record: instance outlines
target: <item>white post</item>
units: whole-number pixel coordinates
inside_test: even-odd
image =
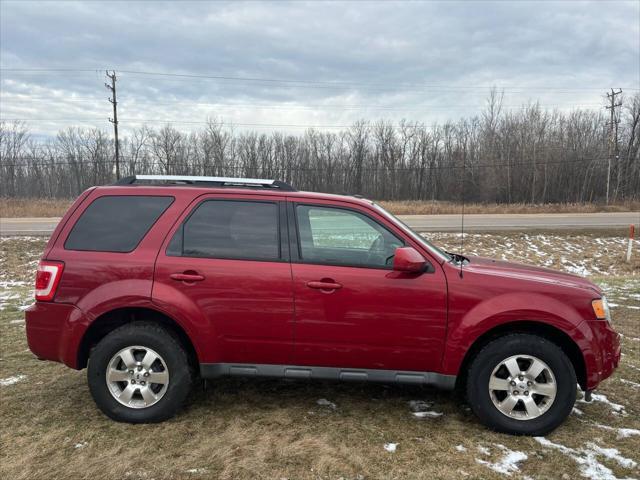
[[[628,263],[631,261],[632,247],[634,239],[635,227],[634,225],[630,225],[629,231],[628,248],[627,247],[626,262]]]

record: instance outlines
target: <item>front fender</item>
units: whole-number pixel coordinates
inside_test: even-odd
[[[570,305],[548,296],[540,294],[521,292],[515,292],[498,295],[482,301],[466,312],[459,312],[450,308],[451,313],[443,362],[443,373],[457,375],[467,352],[475,342],[487,332],[510,323],[523,322],[533,322],[545,324],[562,332],[571,338],[580,348],[584,352],[589,343],[589,339],[592,335],[590,329],[585,327],[578,311]]]

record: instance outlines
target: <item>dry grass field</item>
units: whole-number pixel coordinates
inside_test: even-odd
[[[464,208],[466,214],[512,214],[577,213],[619,212],[640,211],[640,201],[629,201],[609,205],[590,203],[564,203],[534,204],[520,204],[474,203],[466,204]],[[395,215],[430,214],[461,214],[461,203],[434,201],[380,201],[379,203],[386,209]]]
[[[465,212],[469,214],[485,213],[490,214],[511,213],[515,214],[532,213],[585,213],[608,212],[640,211],[640,201],[630,201],[626,202],[607,205],[601,205],[590,203],[540,204],[465,204]],[[73,200],[69,199],[40,199],[28,198],[24,199],[0,197],[0,217],[60,217],[65,213]],[[381,205],[395,215],[428,214],[460,214],[462,205],[453,202],[433,201],[380,201]]]
[[[466,252],[549,266],[588,275],[605,289],[613,304],[614,325],[624,335],[622,364],[613,377],[602,384],[593,403],[580,402],[564,425],[545,438],[518,438],[491,432],[480,425],[463,401],[450,394],[417,387],[322,382],[228,379],[194,390],[183,413],[160,425],[130,425],[111,422],[96,409],[87,389],[84,371],[74,371],[58,364],[37,361],[27,348],[22,310],[31,303],[33,272],[45,240],[34,238],[0,238],[0,478],[13,480],[30,479],[261,479],[435,479],[587,479],[640,478],[640,252],[636,250],[633,265],[623,263],[624,240],[603,233],[567,235],[519,234],[467,235]],[[429,238],[455,251],[460,239],[456,234],[433,234]],[[419,418],[414,411],[436,412]]]

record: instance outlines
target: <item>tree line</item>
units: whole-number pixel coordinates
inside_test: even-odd
[[[577,109],[567,113],[542,108],[536,102],[511,112],[502,108],[502,96],[492,91],[483,113],[467,118],[428,126],[418,122],[359,121],[338,133],[309,129],[300,134],[240,132],[222,121],[210,120],[200,130],[185,133],[170,125],[154,128],[144,125],[119,141],[121,176],[146,173],[274,178],[289,182],[299,189],[339,193],[361,194],[372,199],[397,200],[435,200],[510,203],[599,202],[605,199],[609,171],[610,199],[614,201],[640,199],[640,94],[625,99],[619,120],[617,145],[611,145],[605,112]],[[90,186],[115,182],[114,142],[110,131],[97,128],[68,127],[49,139],[35,139],[25,122],[0,122],[0,196],[72,198]],[[614,153],[609,170],[610,154]]]

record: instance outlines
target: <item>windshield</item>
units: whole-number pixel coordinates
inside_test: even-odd
[[[411,236],[414,240],[423,245],[430,251],[443,260],[448,262],[452,260],[451,256],[443,250],[428,241],[420,235],[412,230],[409,226],[374,202],[372,202],[374,207],[387,218],[394,223],[399,226]]]

